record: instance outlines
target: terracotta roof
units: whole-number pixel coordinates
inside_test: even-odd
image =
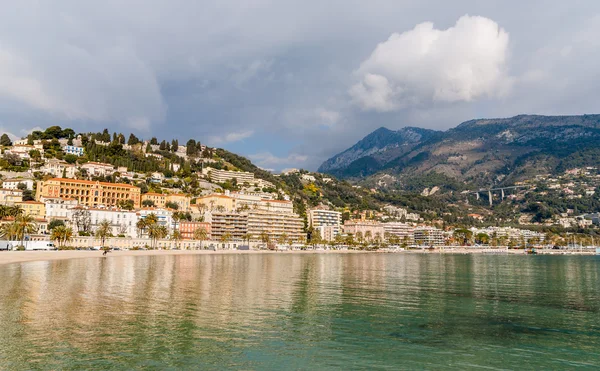
[[[117,183],[101,182],[97,181],[81,180],[65,178],[53,178],[48,180],[49,181],[69,182],[73,183],[88,184],[99,184],[105,186],[117,186],[125,188],[135,188],[139,189],[140,188],[129,184],[121,183]]]
[[[23,204],[40,204],[44,205],[44,203],[36,201],[20,201],[22,202],[18,202],[16,203]]]

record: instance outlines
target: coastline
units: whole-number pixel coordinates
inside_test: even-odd
[[[102,256],[102,251],[74,250],[50,251],[16,251],[0,252],[0,266],[5,264],[20,263],[39,261],[50,261],[70,259],[114,257],[139,256],[202,255],[232,255],[255,254],[383,254],[387,253],[396,254],[450,254],[463,255],[467,254],[486,255],[526,255],[525,250],[500,250],[455,248],[453,249],[428,251],[430,250],[407,250],[398,252],[380,251],[348,250],[285,250],[281,251],[259,250],[142,250],[111,251],[107,256]],[[571,251],[567,252],[549,251],[541,251],[539,255],[595,255],[595,253]]]

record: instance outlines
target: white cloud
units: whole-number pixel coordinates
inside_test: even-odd
[[[269,152],[263,152],[252,155],[248,157],[259,166],[266,169],[281,169],[282,167],[286,167],[290,165],[298,166],[304,163],[308,160],[308,156],[295,153],[292,153],[285,157],[280,157],[276,156]]]
[[[219,145],[227,143],[237,142],[250,137],[254,134],[254,130],[246,130],[248,131],[235,132],[229,133],[222,136],[212,136],[209,138],[209,142],[214,145]]]
[[[506,65],[508,58],[509,35],[492,20],[484,17],[465,15],[459,19],[454,26],[445,30],[435,29],[433,23],[427,22],[419,24],[409,31],[392,34],[387,41],[380,43],[367,60],[363,62],[356,72],[360,80],[348,91],[355,103],[366,110],[392,111],[433,101],[453,102],[474,100],[481,97],[495,97],[505,95],[513,79],[507,74]]]

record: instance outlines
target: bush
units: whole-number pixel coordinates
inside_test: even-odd
[[[25,251],[25,246],[21,245],[18,246],[14,249],[17,251]]]

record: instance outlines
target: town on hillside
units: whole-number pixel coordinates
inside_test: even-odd
[[[276,175],[252,165],[248,160],[221,149],[208,147],[193,139],[181,145],[175,140],[139,139],[133,133],[128,136],[118,133],[76,133],[71,129],[52,126],[43,131],[35,131],[20,140],[12,140],[6,133],[1,136],[0,237],[10,249],[32,249],[51,246],[63,249],[111,247],[121,249],[272,249],[340,248],[365,249],[450,248],[454,246],[525,248],[536,246],[558,247],[594,244],[589,241],[564,233],[493,223],[493,217],[481,211],[468,213],[461,223],[449,223],[442,213],[421,212],[393,201],[395,196],[381,196],[376,189],[366,189],[322,174],[292,169]],[[599,176],[596,169],[570,169],[563,178],[539,177],[510,194],[501,194],[508,199],[520,197],[535,183],[541,196],[558,189],[574,198],[595,193]],[[599,214],[579,214],[574,209],[556,217],[546,215],[541,208],[521,223],[557,223],[563,228],[592,227],[600,222]],[[464,191],[465,204],[479,201],[479,192]],[[414,199],[433,197],[437,191],[431,187]]]

